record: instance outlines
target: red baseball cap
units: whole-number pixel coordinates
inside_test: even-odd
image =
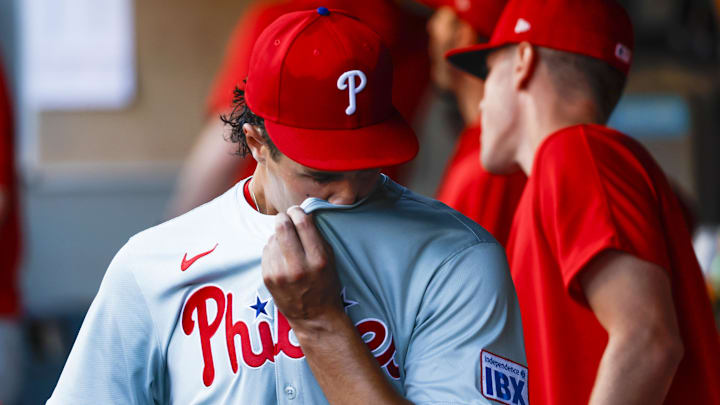
[[[475,31],[479,35],[488,38],[492,35],[495,26],[508,0],[417,0],[428,6],[436,9],[445,6],[453,9],[459,18],[467,22]]]
[[[246,87],[246,101],[249,108],[264,120],[269,137],[281,152],[298,163],[318,170],[345,171],[393,166],[413,159],[418,152],[418,142],[413,131],[392,105],[392,84],[393,70],[390,52],[377,34],[363,23],[343,11],[321,7],[316,10],[294,12],[283,15],[263,31],[253,48]]]
[[[526,41],[534,45],[587,56],[602,60],[627,75],[631,65],[634,40],[632,24],[625,10],[613,0],[510,0],[500,18],[489,43],[449,51],[445,56],[451,63],[460,69],[483,78],[488,74],[485,59],[490,52],[501,47]]]

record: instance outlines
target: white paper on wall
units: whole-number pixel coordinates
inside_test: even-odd
[[[134,29],[132,0],[23,0],[20,4],[21,26],[23,41],[23,71],[26,103],[40,110],[115,109],[126,107],[135,97],[136,87]]]

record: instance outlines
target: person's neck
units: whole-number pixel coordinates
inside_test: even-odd
[[[266,178],[263,171],[259,170],[260,166],[259,164],[255,170],[249,185],[250,190],[255,200],[254,202],[257,207],[259,212],[266,215],[276,215],[278,212],[267,200],[264,189]]]
[[[549,96],[542,99],[531,99],[524,109],[525,113],[520,122],[521,141],[518,146],[516,154],[516,161],[526,175],[530,176],[537,151],[545,140],[555,133],[565,128],[583,124],[602,124],[594,104],[589,100],[562,100],[558,97]]]

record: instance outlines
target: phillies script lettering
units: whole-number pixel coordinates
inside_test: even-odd
[[[182,327],[185,334],[191,336],[197,328],[204,364],[202,376],[205,386],[211,386],[215,377],[215,365],[211,348],[211,340],[219,330],[224,321],[227,353],[232,371],[237,375],[239,359],[250,368],[262,367],[266,362],[274,363],[275,357],[282,354],[293,359],[302,359],[304,355],[300,347],[292,342],[290,336],[291,328],[286,318],[278,311],[276,315],[277,335],[274,339],[271,325],[265,319],[253,324],[240,320],[235,322],[233,318],[233,294],[225,292],[217,286],[206,286],[197,290],[187,299],[182,314]],[[384,322],[377,319],[366,319],[356,323],[356,328],[381,367],[394,379],[400,379],[400,371],[394,359],[396,351],[393,338]],[[258,336],[261,343],[261,349],[257,352],[253,349],[250,337],[251,332]],[[214,319],[209,319],[208,304],[217,309]],[[240,357],[237,353],[236,337],[240,336]],[[383,348],[389,338],[390,344]]]

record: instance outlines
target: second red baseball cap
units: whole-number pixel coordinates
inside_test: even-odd
[[[433,8],[439,8],[444,6],[452,8],[455,11],[459,18],[467,22],[475,31],[479,35],[488,38],[492,35],[494,28],[508,0],[418,0],[422,3]]]
[[[246,88],[246,101],[249,108],[264,120],[269,137],[281,152],[291,159],[303,165],[320,170],[345,171],[392,166],[410,161],[418,153],[418,143],[413,131],[392,105],[392,87],[393,67],[390,53],[378,35],[363,23],[342,11],[321,7],[316,10],[294,12],[282,16],[264,30],[253,47]]]
[[[631,21],[623,7],[613,0],[510,0],[502,14],[488,43],[450,51],[446,56],[449,61],[458,68],[480,77],[486,77],[487,71],[485,59],[488,53],[506,45],[519,43],[526,41],[534,45],[587,56],[602,60],[626,74],[630,69],[634,44],[634,37]]]

